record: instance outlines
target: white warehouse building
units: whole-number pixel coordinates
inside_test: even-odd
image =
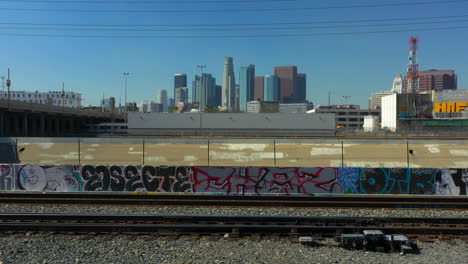
[[[72,92],[53,91],[45,92],[41,92],[37,91],[33,92],[19,91],[10,91],[10,100],[42,104],[49,104],[57,106],[61,106],[71,108],[81,108],[81,94]],[[1,99],[5,100],[8,99],[8,95],[5,91],[0,93],[0,101]]]

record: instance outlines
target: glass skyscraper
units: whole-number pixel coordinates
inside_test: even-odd
[[[253,101],[255,100],[254,96],[255,82],[255,66],[251,64],[247,65],[243,65],[240,70],[239,86],[240,92],[239,102],[240,106],[240,110],[246,112],[247,110],[247,102]]]
[[[272,101],[279,102],[280,100],[280,84],[279,79],[277,76],[273,75],[266,75],[264,78],[264,101]]]

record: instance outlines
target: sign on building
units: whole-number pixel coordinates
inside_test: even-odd
[[[443,90],[441,91],[433,91],[432,97],[434,106],[433,109],[433,119],[468,119],[468,90]]]

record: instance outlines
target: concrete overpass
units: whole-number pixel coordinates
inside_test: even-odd
[[[0,137],[11,136],[21,136],[25,137],[36,136],[60,136],[75,135],[88,123],[115,122],[119,122],[124,120],[124,113],[109,113],[75,108],[71,108],[42,104],[25,102],[10,100],[0,100]]]

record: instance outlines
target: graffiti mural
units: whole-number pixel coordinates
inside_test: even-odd
[[[14,180],[15,178],[12,165],[0,165],[0,190],[14,190],[15,188],[15,184],[14,186],[15,181]]]
[[[336,167],[195,167],[114,165],[110,166],[79,165],[0,165],[0,190],[55,191],[63,192],[76,191],[105,191],[150,192],[205,193],[236,195],[303,195],[326,194],[399,194],[425,195],[429,194],[446,195],[467,195],[468,187],[468,169],[443,169],[421,168],[416,169],[396,168],[358,168]]]

